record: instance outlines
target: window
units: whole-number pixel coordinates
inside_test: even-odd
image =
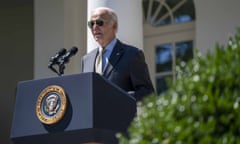
[[[193,0],[142,0],[143,7],[144,27],[144,50],[146,55],[146,59],[149,64],[150,71],[151,77],[158,94],[160,94],[168,89],[168,85],[173,83],[176,78],[176,73],[175,68],[179,61],[187,61],[193,58],[193,53],[195,34],[195,9]]]
[[[143,4],[144,16],[145,21],[152,25],[153,26],[162,26],[172,24],[177,24],[191,21],[195,20],[195,14],[193,0],[143,0]]]
[[[174,80],[176,76],[175,67],[180,61],[187,61],[193,58],[193,41],[184,41],[182,42],[178,42],[170,44],[163,44],[156,46],[156,71],[157,74],[156,79],[156,83],[157,93],[159,94],[163,92],[167,89],[168,85]]]

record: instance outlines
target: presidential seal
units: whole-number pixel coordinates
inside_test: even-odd
[[[67,98],[64,90],[62,87],[54,85],[53,85],[46,87],[39,95],[36,104],[36,114],[38,118],[42,123],[47,124],[54,124],[61,120],[63,117],[66,111],[67,103]]]

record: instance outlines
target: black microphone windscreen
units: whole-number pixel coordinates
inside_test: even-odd
[[[78,49],[77,47],[72,47],[71,52],[73,55],[77,53]]]
[[[66,49],[65,48],[61,48],[63,49],[60,49],[57,53],[61,56],[65,54],[66,53]]]

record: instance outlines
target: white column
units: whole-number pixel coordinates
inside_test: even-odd
[[[97,0],[99,1],[92,0],[88,0],[88,19],[89,19],[91,11],[96,8],[98,7],[102,7],[102,6],[111,8],[117,13],[118,17],[118,24],[119,22],[117,37],[118,38],[122,41],[135,46],[139,48],[143,49],[143,36],[142,15],[142,10],[141,1],[137,0]],[[90,30],[88,30],[88,38],[87,45],[88,49],[87,50],[88,52],[96,48],[96,43],[91,34]]]
[[[34,25],[34,78],[39,78],[57,75],[52,72],[52,71],[48,69],[48,64],[50,56],[51,56],[56,53],[57,50],[64,47],[64,15],[63,0],[50,0],[52,1],[46,0],[35,0],[34,3],[34,20],[35,18]]]
[[[70,48],[74,46],[78,47],[78,51],[76,55],[70,59],[70,63],[66,64],[66,68],[65,73],[67,74],[80,73],[81,63],[81,57],[86,54],[87,38],[87,1],[83,0],[64,0],[64,40],[65,47],[69,49]]]
[[[81,56],[86,53],[87,25],[87,1],[71,0],[34,0],[34,14],[35,22],[34,47],[34,77],[37,78],[58,76],[48,68],[49,58],[55,54],[59,49],[64,48],[69,49],[74,46],[76,46],[79,48],[78,52],[75,56],[71,58],[69,63],[66,64],[65,75],[70,74],[76,73],[80,73],[80,67],[81,65],[80,60]]]

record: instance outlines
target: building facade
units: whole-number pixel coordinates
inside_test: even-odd
[[[69,1],[65,0],[60,0],[50,3],[46,0],[41,1],[35,1],[35,51],[35,63],[34,76],[37,78],[52,76],[48,69],[46,69],[46,61],[42,61],[42,58],[47,59],[58,49],[62,47],[69,48],[73,46],[79,47],[80,52],[76,58],[72,59],[66,70],[67,74],[76,73],[80,72],[80,66],[79,59],[86,53],[97,47],[96,44],[87,28],[86,24],[90,13],[94,8],[104,6],[114,9],[118,15],[119,19],[119,28],[117,36],[120,40],[136,46],[144,50],[153,83],[159,94],[166,89],[166,79],[174,81],[176,74],[174,70],[179,60],[187,61],[192,58],[194,49],[197,49],[203,53],[210,49],[214,48],[216,42],[223,44],[227,42],[229,34],[234,33],[239,22],[237,14],[237,8],[231,8],[233,4],[238,5],[238,1],[231,2],[231,4],[224,1],[209,1],[179,0],[175,1],[165,0],[123,0],[119,1],[107,0],[93,0],[87,1],[73,0]],[[223,12],[223,8],[229,10]]]

